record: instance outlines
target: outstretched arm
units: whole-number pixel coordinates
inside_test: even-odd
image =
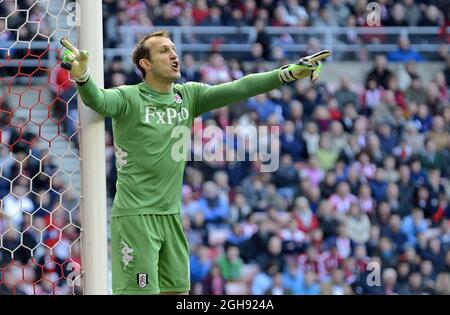
[[[259,94],[265,93],[279,87],[283,84],[280,80],[278,74],[278,70],[268,72],[248,75],[234,81],[213,86],[209,86],[202,84],[198,94],[194,115],[198,116],[204,113],[224,106],[233,104],[237,102]]]
[[[234,81],[214,86],[201,85],[198,96],[198,100],[195,110],[195,117],[201,114],[224,106],[229,105],[256,95],[266,93],[281,86],[286,83],[307,77],[310,77],[312,81],[316,80],[323,65],[319,62],[327,57],[332,53],[329,51],[321,51],[319,53],[299,59],[295,64],[286,65],[278,69],[272,71],[261,73],[248,75]]]
[[[63,68],[69,70],[76,82],[78,91],[85,105],[99,113],[109,117],[118,117],[124,114],[126,109],[126,100],[122,91],[118,88],[110,89],[99,89],[91,77],[88,65],[89,56],[87,51],[80,51],[74,46],[67,39],[63,38],[60,43],[67,49],[64,53],[64,61],[61,65]]]

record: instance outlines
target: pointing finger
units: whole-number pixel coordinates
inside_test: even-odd
[[[76,56],[80,55],[79,54],[79,50],[66,38],[62,38],[60,41],[61,45],[70,51]]]

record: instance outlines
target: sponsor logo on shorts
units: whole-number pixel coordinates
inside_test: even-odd
[[[122,240],[121,239],[121,244],[122,248],[121,249],[122,257],[123,269],[125,270],[126,268],[133,259],[133,255],[134,249],[132,248],[126,243]]]
[[[148,282],[148,277],[147,273],[138,273],[137,276],[137,283],[139,287],[144,288],[147,286]]]

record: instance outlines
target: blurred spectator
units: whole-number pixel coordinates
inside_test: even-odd
[[[273,277],[277,274],[279,270],[279,266],[275,264],[269,264],[266,266],[263,267],[265,268],[260,268],[260,271],[254,278],[251,285],[251,291],[250,291],[252,295],[261,295],[265,294],[269,290],[272,285],[273,281]]]
[[[257,111],[261,121],[266,122],[271,114],[276,113],[280,113],[281,108],[280,107],[280,106],[275,103],[270,99],[268,98],[266,94],[261,94],[254,97],[252,97],[247,101],[247,105],[249,109],[253,109]]]
[[[413,272],[415,273],[411,273],[408,279],[408,289],[407,294],[413,295],[417,295],[422,293],[424,289],[422,283],[422,275],[418,272]]]
[[[304,276],[303,282],[302,282],[301,286],[298,287],[298,292],[294,293],[296,294],[303,295],[319,295],[320,293],[320,285],[317,279],[317,278],[316,274],[312,271],[307,271]]]
[[[394,250],[399,254],[399,253],[403,252],[405,244],[406,244],[407,240],[406,234],[402,232],[401,227],[401,219],[399,215],[394,214],[390,217],[389,222],[389,227],[385,227],[384,232],[382,229],[382,235],[386,236],[391,240],[393,247]]]
[[[395,26],[399,27],[403,26],[403,27],[408,25],[406,18],[405,10],[403,5],[399,3],[397,3],[393,5],[393,6],[390,13],[391,17],[386,24],[386,26]]]
[[[330,142],[331,141],[330,137],[328,133],[324,133],[320,136],[319,145],[319,146],[316,153],[318,161],[319,161],[320,168],[326,171],[332,168],[334,164],[338,157],[338,154],[332,150]]]
[[[393,246],[392,241],[387,237],[381,237],[379,241],[379,244],[375,253],[377,255],[376,256],[380,257],[382,265],[386,267],[395,268],[398,263],[398,255],[395,250]]]
[[[241,273],[243,262],[239,255],[239,248],[235,246],[231,245],[226,248],[225,255],[218,259],[218,263],[220,270],[222,276],[224,280],[229,281],[235,281],[241,279]]]
[[[339,26],[345,26],[346,24],[347,19],[350,15],[351,13],[345,2],[341,0],[331,0],[327,5],[327,7],[334,20],[338,22]]]
[[[390,124],[383,122],[381,123],[380,123],[377,129],[377,133],[380,140],[381,148],[385,153],[390,152],[391,152],[398,143],[398,137],[395,131]]]
[[[404,36],[400,36],[398,40],[398,49],[395,51],[388,53],[387,57],[389,61],[396,62],[406,62],[412,60],[418,62],[423,60],[421,55],[416,51],[410,47],[410,42],[409,38]]]
[[[348,213],[345,219],[345,225],[347,229],[347,233],[352,241],[359,244],[363,244],[368,241],[369,237],[370,226],[371,226],[369,218],[366,214],[361,211],[359,204],[355,203],[352,204]]]
[[[359,105],[358,98],[356,93],[352,91],[352,89],[350,85],[350,81],[348,77],[344,75],[345,76],[341,76],[340,81],[340,86],[338,90],[336,91],[334,95],[339,104],[341,108],[347,103],[353,103],[357,111],[359,111]]]
[[[164,4],[162,7],[162,11],[160,16],[158,16],[154,22],[155,25],[162,26],[179,26],[180,24],[176,18],[176,17],[170,5],[171,4]]]
[[[9,133],[9,144],[12,149],[12,152],[16,154],[22,152],[27,155],[33,144],[38,138],[37,134],[31,129],[32,124],[29,123],[26,118],[21,117],[14,123],[12,122],[10,126],[7,127],[7,134]]]
[[[280,237],[282,240],[283,252],[291,254],[297,254],[303,251],[305,246],[306,240],[306,235],[303,231],[299,229],[299,223],[295,220],[290,220],[287,225],[288,226],[280,231]]]
[[[245,220],[250,214],[252,210],[245,197],[242,193],[238,193],[234,195],[234,200],[230,208],[230,222],[234,223],[235,222],[241,222]]]
[[[450,295],[450,273],[440,272],[437,276],[433,294],[442,295]]]
[[[327,199],[330,197],[335,190],[337,185],[337,181],[336,174],[334,170],[326,171],[323,181],[322,180],[319,186],[321,192],[321,196]]]
[[[181,207],[182,209],[182,213],[185,214],[189,215],[190,217],[194,217],[194,216],[197,211],[201,211],[198,201],[193,199],[193,193],[191,187],[187,185],[183,185],[182,190],[182,203]]]
[[[382,87],[386,89],[387,87],[388,77],[392,76],[392,72],[387,68],[387,61],[385,56],[383,55],[377,55],[375,58],[375,65],[374,69],[370,71],[367,77],[367,81],[372,78],[376,80],[377,84],[382,86]]]
[[[318,218],[321,230],[323,231],[323,237],[326,239],[334,235],[336,235],[336,229],[338,222],[336,212],[329,206],[329,202],[326,200],[322,200],[320,204],[318,214]]]
[[[223,26],[222,15],[222,13],[219,7],[215,6],[211,6],[209,9],[209,14],[206,18],[202,20],[199,25],[202,26]]]
[[[198,25],[202,23],[209,15],[209,9],[207,1],[203,0],[196,0],[194,5],[192,14],[194,19],[195,24]]]
[[[362,151],[357,155],[357,159],[352,166],[355,170],[361,177],[362,180],[366,181],[371,179],[374,178],[377,167],[370,161],[370,157],[368,153],[364,151]]]
[[[198,206],[204,216],[206,223],[215,225],[226,222],[229,215],[229,204],[223,197],[219,196],[217,189],[217,185],[213,182],[205,182],[204,186],[204,190],[202,196],[198,201]]]
[[[393,214],[397,214],[403,217],[404,216],[410,213],[410,209],[406,208],[407,209],[403,208],[400,207],[399,198],[399,191],[398,187],[395,183],[391,182],[389,182],[386,191],[386,195],[384,200],[390,205]],[[387,179],[388,172],[386,172],[386,177]]]
[[[278,272],[273,277],[273,281],[271,287],[266,291],[266,295],[289,295],[291,294],[291,290],[287,288],[283,285],[283,282],[282,273]]]
[[[344,275],[343,271],[339,269],[335,269],[332,273],[332,278],[330,282],[331,283],[324,283],[321,288],[321,294],[326,295],[352,295],[353,291],[349,285],[344,282]]]
[[[181,68],[181,81],[183,82],[187,82],[191,81],[198,82],[200,79],[200,74],[196,67],[194,65],[194,59],[192,55],[190,54],[187,54],[183,55],[183,64]]]
[[[382,294],[386,295],[390,295],[394,294],[399,293],[399,290],[397,282],[397,273],[395,269],[391,268],[388,268],[383,271],[382,278],[383,287],[382,288]]]
[[[256,256],[256,261],[261,267],[271,265],[276,265],[280,270],[284,270],[286,262],[281,256],[282,250],[282,241],[280,237],[274,235],[269,238],[265,249]]]
[[[300,294],[300,288],[303,284],[304,280],[304,277],[302,273],[298,268],[295,262],[291,260],[288,264],[282,275],[282,280],[283,286],[292,292],[292,294],[296,295]]]
[[[381,86],[379,86],[375,78],[373,77],[369,77],[366,84],[366,89],[363,96],[362,107],[362,111],[367,114],[370,115],[375,107],[381,102],[382,98],[382,94],[383,90],[382,90]]]
[[[202,66],[200,70],[201,81],[211,85],[218,84],[230,81],[231,79],[229,70],[223,58],[220,54],[214,53],[208,57],[208,63]]]
[[[327,26],[337,27],[338,25],[338,20],[334,19],[334,17],[332,14],[332,12],[329,7],[321,7],[319,10],[319,15],[316,17],[312,19],[312,23],[311,24],[316,27],[329,27]]]
[[[425,10],[425,14],[422,17],[418,24],[420,26],[440,26],[443,21],[443,16],[436,6],[432,5],[428,5]]]
[[[214,264],[211,269],[207,276],[202,283],[202,294],[207,295],[224,295],[227,293],[225,289],[226,285],[226,283],[225,279],[221,276],[220,269],[218,265]]]
[[[263,61],[269,59],[269,53],[272,39],[270,37],[265,31],[265,27],[267,22],[261,19],[257,19],[259,20],[256,20],[254,25],[257,33],[257,38],[256,36],[255,44],[257,44],[258,50],[260,46],[260,48],[259,52],[255,54],[254,52],[253,54],[253,49],[254,45],[252,45],[252,56],[256,58],[253,61],[257,62],[259,60]]]
[[[414,76],[411,81],[410,85],[405,92],[405,98],[407,102],[415,102],[419,104],[425,103],[426,99],[426,92],[422,85],[422,83],[420,79],[420,77]]]
[[[419,6],[414,0],[403,0],[402,2],[404,6],[404,11],[408,13],[406,15],[406,19],[407,21],[409,26],[417,25],[419,21],[421,14]]]
[[[382,168],[378,168],[376,171],[374,178],[369,181],[369,185],[371,189],[372,193],[373,196],[376,201],[379,202],[384,199],[385,199],[387,191],[388,184],[385,179],[385,172]]]
[[[297,136],[294,123],[288,119],[284,124],[284,128],[280,137],[281,150],[281,154],[289,154],[289,156],[293,157],[294,161],[298,161],[306,156],[306,147],[304,142]]]
[[[319,143],[320,137],[317,126],[314,122],[308,122],[305,126],[304,132],[302,134],[303,140],[305,141],[308,154],[312,155],[316,153],[319,147]]]
[[[434,118],[433,116],[432,129],[428,134],[428,138],[432,140],[435,144],[436,142],[437,150],[439,151],[443,150],[447,147],[450,142],[450,133],[446,130],[444,118],[441,116],[435,116]]]
[[[255,229],[252,228],[252,232],[249,238],[242,246],[241,255],[245,262],[257,262],[256,258],[257,258],[258,253],[263,253],[266,249],[269,238],[274,234],[270,230],[269,226],[270,222],[266,219],[261,219],[256,223],[257,225]]]
[[[350,187],[348,182],[340,182],[337,187],[336,193],[331,196],[329,200],[331,206],[337,213],[341,214],[345,214],[349,211],[352,204],[357,202],[356,198],[350,191]]]
[[[14,185],[12,188],[12,193],[7,196],[3,201],[3,210],[5,214],[11,218],[12,223],[12,227],[21,232],[21,226],[26,215],[30,215],[35,209],[31,199],[26,196],[27,191],[25,187],[21,185]]]
[[[371,188],[368,184],[361,184],[359,188],[358,197],[358,202],[362,212],[363,212],[371,216],[374,214],[376,206],[376,202],[374,198],[372,197]]]
[[[319,223],[316,216],[310,208],[309,202],[307,198],[303,197],[299,197],[295,200],[293,209],[294,219],[297,221],[299,230],[305,233],[309,233],[318,227]]]
[[[421,161],[422,165],[425,170],[434,169],[444,170],[445,162],[445,158],[442,152],[438,150],[437,143],[431,138],[425,139],[425,147],[420,156]]]

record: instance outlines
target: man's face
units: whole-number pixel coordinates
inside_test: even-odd
[[[161,36],[155,36],[157,37],[152,37],[147,40],[146,45],[150,52],[151,60],[151,67],[150,71],[156,79],[164,80],[166,81],[173,82],[177,80],[181,77],[178,57],[175,50],[175,44],[168,38]]]

